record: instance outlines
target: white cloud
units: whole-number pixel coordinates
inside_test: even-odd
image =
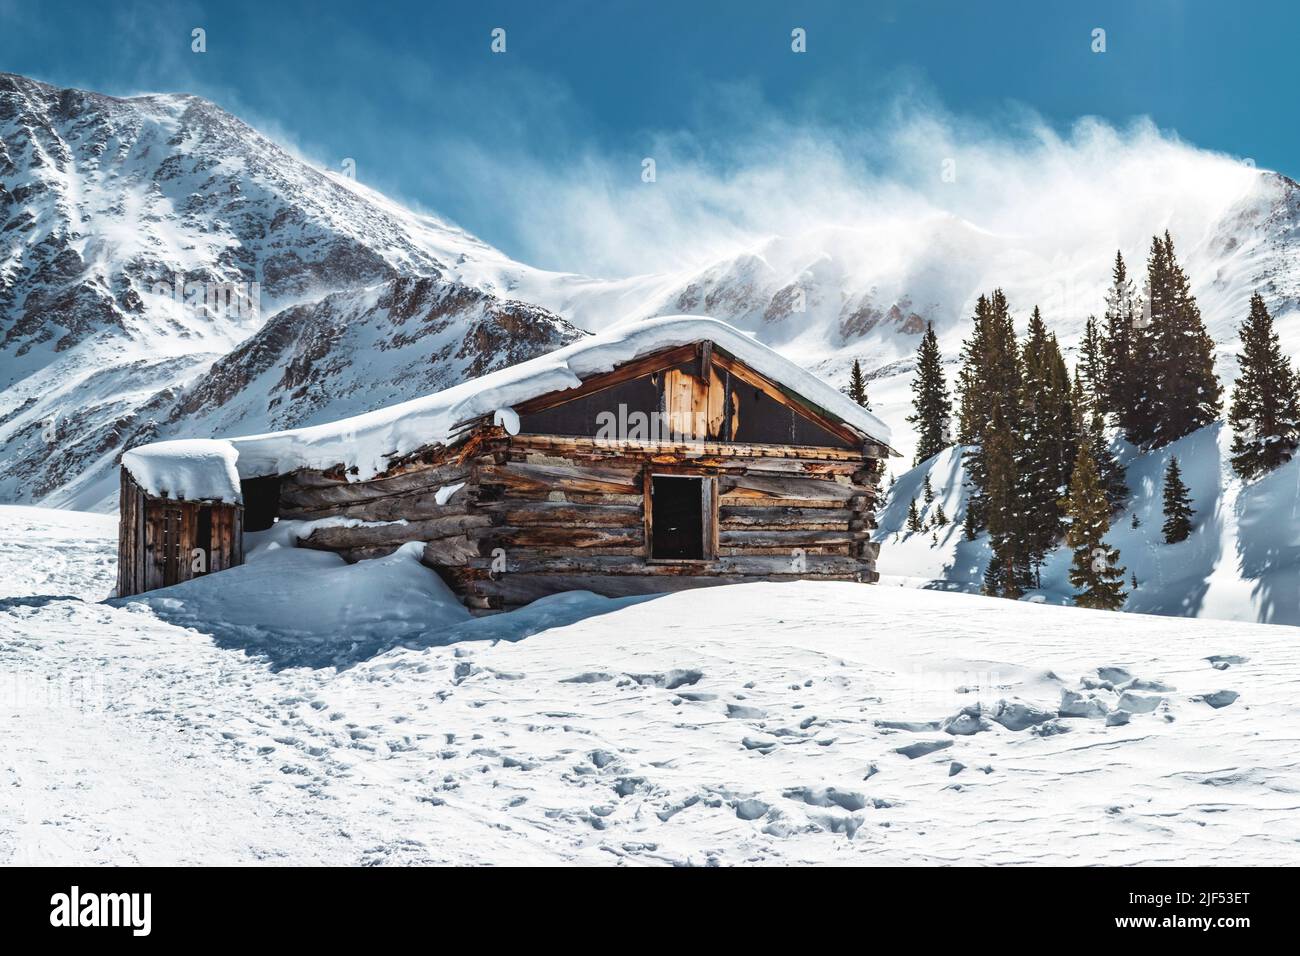
[[[449,161],[466,185],[507,217],[515,240],[509,252],[536,265],[609,277],[695,267],[775,235],[792,236],[827,227],[875,227],[952,215],[1016,243],[1067,257],[1086,250],[1089,259],[1121,247],[1141,252],[1152,233],[1167,228],[1193,243],[1255,180],[1249,167],[1236,159],[1196,148],[1142,118],[1120,128],[1087,117],[1060,133],[1031,112],[1019,110],[985,123],[954,117],[916,93],[897,96],[879,121],[847,130],[844,124],[792,123],[741,92],[726,121],[709,133],[677,131],[646,136],[642,149],[611,153],[582,149],[563,161],[541,161],[536,154],[461,147]],[[642,157],[656,160],[657,182],[641,182]],[[945,169],[955,170],[955,182],[944,181]]]

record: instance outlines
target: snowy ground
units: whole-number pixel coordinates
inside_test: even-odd
[[[571,595],[521,614],[468,622],[444,606],[436,581],[407,554],[346,568],[284,548],[285,533],[264,539],[253,564],[120,606],[95,602],[112,588],[112,521],[3,507],[0,521],[0,785],[0,863],[797,863],[1300,863],[1300,641],[1294,628],[1087,611],[920,590],[841,584],[747,585],[622,603]],[[1064,693],[1068,710],[1130,717],[1059,717]],[[228,619],[203,623],[220,606]]]

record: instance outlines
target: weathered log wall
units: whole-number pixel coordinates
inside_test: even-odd
[[[426,455],[375,481],[348,483],[342,475],[300,471],[281,482],[280,514],[287,519],[310,520],[338,516],[359,519],[360,525],[317,528],[299,541],[302,546],[336,551],[351,561],[388,554],[408,541],[425,542],[424,557],[475,612],[508,609],[561,590],[584,589],[612,596],[757,580],[817,579],[874,582],[877,546],[868,539],[874,526],[872,478],[886,449],[871,445],[862,450],[707,442],[610,444],[592,439],[533,435],[509,436],[485,425],[466,445]],[[652,562],[647,552],[646,473],[712,476],[717,488],[716,556],[705,562]]]

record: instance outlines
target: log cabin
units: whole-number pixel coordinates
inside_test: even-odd
[[[888,427],[837,390],[728,324],[702,317],[672,316],[625,325],[432,395],[329,424],[231,439],[164,441],[123,454],[119,586],[120,597],[218,571],[242,561],[246,536],[292,520],[297,546],[335,552],[348,563],[384,556],[410,543],[474,614],[510,610],[547,595],[576,589],[617,596],[758,580],[818,579],[869,583],[877,580],[873,514],[883,459],[892,454]]]

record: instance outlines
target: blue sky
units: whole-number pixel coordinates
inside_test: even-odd
[[[833,143],[841,161],[870,176],[890,168],[905,180],[889,136],[873,137],[870,131],[898,127],[901,115],[939,117],[944,128],[969,142],[1041,136],[1043,127],[1066,136],[1079,117],[1095,116],[1122,130],[1141,117],[1197,147],[1252,158],[1259,166],[1300,174],[1293,45],[1300,32],[1300,4],[1284,2],[1097,2],[886,0],[779,2],[724,0],[437,2],[164,2],[76,3],[59,0],[0,0],[0,69],[106,92],[183,91],[204,94],[325,166],[354,158],[359,179],[414,205],[452,219],[508,251],[547,265],[603,265],[597,245],[615,240],[588,235],[571,250],[549,248],[546,231],[521,227],[523,218],[560,219],[574,183],[596,184],[616,206],[623,176],[634,189],[644,156],[656,156],[662,182],[672,187],[674,164],[725,179],[760,153],[780,153],[783,138]],[[493,27],[506,28],[507,53],[495,56],[488,48]],[[806,28],[808,53],[791,53],[791,28]],[[190,52],[193,27],[207,30],[207,53]],[[1106,53],[1091,52],[1092,30],[1106,29]],[[699,190],[680,194],[681,201],[701,202]]]

